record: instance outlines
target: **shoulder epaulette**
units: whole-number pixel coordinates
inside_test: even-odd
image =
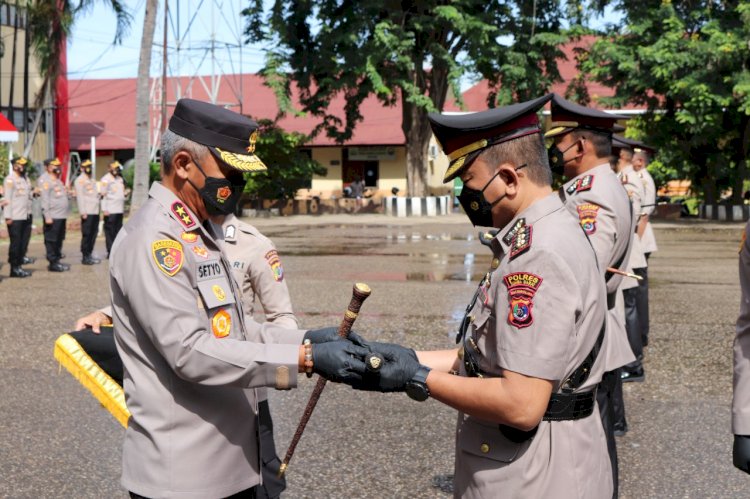
[[[574,193],[590,190],[592,187],[594,179],[594,175],[587,175],[580,178],[573,183],[567,188],[566,192],[570,195]]]
[[[513,227],[503,238],[504,243],[509,246],[509,261],[528,250],[531,246],[532,236],[532,225],[526,225],[525,219],[522,218],[517,221]]]

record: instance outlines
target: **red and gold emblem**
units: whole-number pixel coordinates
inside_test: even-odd
[[[208,258],[209,252],[208,254],[208,250],[204,247],[200,246],[193,246],[192,249],[193,253],[197,256],[204,259]]]
[[[594,204],[586,203],[577,206],[577,210],[579,217],[580,224],[584,231],[588,235],[593,235],[596,231],[596,220],[600,206]]]
[[[156,263],[158,268],[165,274],[170,277],[175,276],[182,266],[184,258],[182,246],[179,242],[171,240],[158,240],[152,243],[152,254]]]
[[[523,272],[509,274],[504,276],[503,279],[508,290],[509,300],[509,304],[508,323],[520,329],[530,326],[533,322],[533,297],[544,279],[534,274]]]
[[[225,186],[220,188],[217,191],[217,200],[219,203],[223,203],[231,196],[232,192],[231,188]]]
[[[231,315],[223,308],[218,310],[211,320],[212,330],[214,336],[218,338],[222,338],[226,337],[230,334],[231,330]]]
[[[183,232],[181,235],[181,239],[186,242],[188,243],[192,243],[196,242],[198,238],[198,234],[194,232]]]
[[[269,264],[271,268],[274,278],[278,282],[282,282],[284,275],[284,271],[282,266],[280,260],[279,256],[276,250],[272,250],[266,253],[265,258]]]

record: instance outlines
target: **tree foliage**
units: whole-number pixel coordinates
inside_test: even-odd
[[[273,199],[285,200],[293,197],[297,190],[309,186],[313,175],[325,175],[327,171],[321,164],[313,160],[310,155],[300,149],[309,139],[306,135],[294,132],[286,132],[270,120],[259,120],[260,134],[257,143],[257,153],[268,168],[266,171],[246,174],[247,183],[244,191],[254,198]]]
[[[734,200],[738,201],[742,193],[742,179],[746,176],[748,151],[750,143],[750,5],[745,1],[685,0],[639,1],[620,0],[618,6],[624,15],[622,26],[613,27],[596,43],[581,64],[582,69],[593,78],[616,89],[616,96],[602,101],[619,107],[629,103],[645,106],[649,112],[630,122],[629,135],[643,140],[659,148],[657,159],[662,175],[690,179],[704,194],[708,202],[713,202],[724,187],[734,187]]]
[[[579,10],[557,0],[515,1],[470,0],[403,2],[388,0],[333,1],[329,0],[276,0],[267,13],[261,0],[255,0],[245,11],[248,41],[267,43],[270,47],[263,73],[267,82],[275,91],[283,112],[292,112],[292,87],[298,88],[301,111],[320,118],[320,124],[313,133],[323,133],[341,143],[350,139],[356,126],[363,119],[359,106],[370,96],[376,96],[383,105],[390,106],[400,100],[403,110],[401,126],[407,143],[407,182],[410,195],[423,195],[426,190],[426,154],[431,132],[426,116],[430,111],[442,111],[450,95],[460,102],[460,79],[467,74],[488,79],[492,88],[490,106],[538,96],[547,91],[551,83],[559,79],[556,63],[558,48],[566,39],[561,33],[563,20],[572,12],[579,16]],[[330,103],[341,96],[345,102],[340,111]]]

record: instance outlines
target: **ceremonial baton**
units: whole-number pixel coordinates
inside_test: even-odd
[[[621,275],[626,277],[633,278],[639,281],[643,280],[643,277],[635,274],[634,273],[630,273],[619,270],[612,267],[608,267],[607,270],[609,272]]]
[[[309,399],[283,461],[279,469],[278,476],[283,477],[300,439],[320,397],[322,392],[326,385],[327,380],[320,376]],[[355,283],[352,296],[350,303],[338,330],[338,334],[343,338],[347,338],[356,319],[362,304],[369,296],[371,292],[369,286],[363,283]]]

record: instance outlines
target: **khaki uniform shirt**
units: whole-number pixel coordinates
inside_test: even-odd
[[[591,246],[577,222],[564,207],[556,192],[530,206],[501,231],[491,243],[495,257],[490,274],[480,289],[479,298],[470,313],[474,319],[467,332],[473,336],[481,353],[479,363],[486,376],[499,377],[506,369],[532,377],[554,381],[554,391],[581,364],[594,347],[606,317],[606,289]],[[498,425],[460,413],[458,418],[454,493],[456,497],[469,498],[503,497],[514,498],[603,498],[612,496],[613,488],[606,441],[598,409],[589,416],[575,421],[541,421],[534,437],[516,444],[501,432]],[[606,368],[602,358],[597,358],[589,377],[577,391],[590,391],[598,384]],[[604,343],[610,341],[606,333]]]
[[[58,178],[54,178],[46,172],[37,180],[37,185],[41,192],[41,208],[44,217],[53,219],[66,219],[69,212],[69,206],[68,193],[66,188],[62,181]]]
[[[259,450],[256,435],[257,401],[255,387],[296,387],[298,351],[305,331],[282,330],[270,324],[260,325],[244,318],[239,290],[230,276],[230,266],[220,248],[221,228],[208,222],[205,227],[175,195],[159,183],[153,183],[147,202],[126,224],[116,238],[110,258],[110,284],[116,344],[124,365],[124,390],[131,417],[123,446],[123,487],[145,497],[215,498],[229,496],[260,483]]]
[[[613,370],[636,360],[628,341],[623,314],[617,314],[615,307],[616,294],[623,278],[621,275],[607,272],[608,267],[626,270],[631,245],[634,238],[635,222],[627,193],[608,162],[589,170],[568,181],[560,190],[561,197],[565,197],[565,206],[579,221],[595,251],[600,272],[604,275],[609,303],[612,307],[608,313],[608,326],[611,330],[613,351],[601,353],[607,357],[607,370]]]
[[[736,324],[736,336],[734,342],[734,366],[732,412],[732,433],[736,435],[750,435],[750,353],[750,302],[750,221],[745,227],[742,237],[739,254],[739,278],[741,293],[740,312]]]
[[[645,197],[645,190],[641,179],[633,169],[629,163],[618,175],[630,198],[633,211],[633,215],[636,220],[636,225],[642,211],[641,206]],[[631,272],[636,268],[642,268],[647,267],[647,263],[639,237],[633,237],[631,249],[627,267],[627,271]],[[621,289],[628,289],[638,287],[639,281],[630,278],[621,280]]]
[[[124,212],[125,192],[125,185],[122,176],[115,176],[108,172],[101,178],[101,210],[113,214],[121,214]]]
[[[653,214],[656,208],[656,189],[654,179],[645,167],[637,172],[644,186],[644,202],[642,208],[642,213],[649,216]],[[658,250],[655,237],[651,223],[649,221],[643,234],[640,241],[644,253],[652,253]]]
[[[13,220],[26,220],[31,213],[30,209],[33,195],[33,192],[31,184],[27,177],[18,175],[15,171],[9,172],[4,181],[4,194],[5,200],[9,203],[4,207],[5,218]]]
[[[96,181],[84,173],[81,173],[74,182],[76,194],[78,210],[81,215],[98,215],[100,206],[100,198]]]
[[[287,285],[284,279],[284,271],[278,254],[272,242],[252,226],[232,216],[227,216],[222,227],[224,231],[224,249],[232,269],[232,273],[241,289],[243,308],[246,315],[253,316],[256,296],[261,303],[267,321],[279,326],[296,329],[298,324],[294,315]]]

